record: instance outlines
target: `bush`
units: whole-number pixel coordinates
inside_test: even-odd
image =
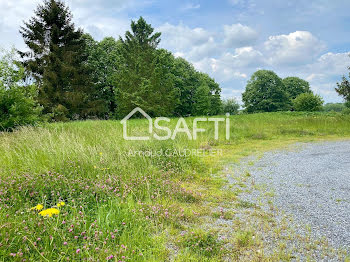
[[[345,107],[342,111],[342,114],[346,115],[350,115],[350,108],[349,107]]]
[[[230,113],[230,115],[232,115],[237,114],[240,107],[240,106],[235,98],[231,98],[223,100],[222,105],[223,109],[223,113]]]
[[[293,101],[293,106],[294,110],[299,111],[305,111],[309,112],[322,111],[323,107],[323,99],[318,95],[316,95],[312,93],[303,93],[296,97]]]
[[[39,117],[41,112],[41,108],[35,101],[37,94],[37,89],[35,85],[25,85],[24,80],[24,69],[15,62],[14,57],[15,52],[13,49],[11,52],[3,54],[0,58],[0,131],[7,130],[11,130],[19,126],[31,124],[34,124],[39,121]]]
[[[335,112],[339,112],[343,111],[346,107],[345,104],[341,103],[326,103],[328,104],[324,105],[323,109],[325,112],[329,112],[333,111]]]

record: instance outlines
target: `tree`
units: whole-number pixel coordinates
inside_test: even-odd
[[[86,64],[87,59],[86,48],[86,44],[81,30],[76,30],[72,20],[72,15],[63,2],[55,0],[46,0],[43,4],[38,6],[33,17],[21,27],[20,31],[29,50],[24,52],[19,52],[21,56],[24,60],[23,64],[30,76],[34,78],[39,88],[39,101],[44,107],[44,113],[49,113],[55,120],[64,120],[76,118],[84,118],[98,114],[100,103],[98,96],[93,88],[90,77],[90,73],[87,69]]]
[[[285,87],[285,89],[288,94],[290,98],[290,99],[294,99],[299,95],[303,93],[310,93],[311,91],[309,83],[306,81],[297,77],[288,77],[283,79],[283,83]]]
[[[174,85],[178,99],[178,103],[175,107],[174,113],[176,116],[199,115],[216,115],[221,113],[222,107],[220,93],[221,95],[221,88],[215,81],[206,74],[196,71],[192,64],[191,64],[181,57],[175,58],[172,56],[171,72],[174,76]],[[196,105],[198,99],[203,100],[205,95],[209,97],[204,99],[209,101],[210,106]],[[205,85],[210,91],[205,90],[205,93],[199,94],[200,90],[204,90]],[[201,107],[204,111],[199,111]],[[207,101],[203,104],[207,105]]]
[[[117,96],[118,106],[117,110],[120,117],[124,116],[136,107],[140,107],[152,116],[168,116],[173,114],[177,103],[176,98],[176,90],[174,87],[174,76],[170,73],[172,56],[173,55],[165,50],[160,51],[156,49],[160,41],[160,37],[161,33],[153,33],[154,29],[141,17],[137,22],[132,21],[131,26],[131,32],[127,31],[125,35],[125,39],[120,38],[121,44],[121,64],[116,76]]]
[[[174,87],[176,88],[178,97],[178,102],[175,107],[174,112],[175,116],[184,116],[191,115],[193,111],[194,97],[196,90],[200,85],[200,81],[197,72],[193,66],[193,65],[188,62],[184,59],[180,57],[176,58],[173,58],[171,73],[175,76],[174,83]]]
[[[242,99],[244,103],[245,109],[248,113],[257,112],[270,112],[288,110],[290,107],[290,100],[285,90],[282,79],[277,76],[273,71],[265,70],[259,70],[252,75],[250,80],[249,80],[245,91],[242,95]]]
[[[207,94],[209,97],[210,104],[210,108],[208,112],[209,115],[217,115],[221,113],[222,105],[220,94],[221,94],[221,89],[217,83],[205,73],[198,72],[201,85],[202,86],[208,86],[209,88],[209,93]]]
[[[116,40],[112,37],[105,37],[101,42],[95,41],[90,35],[86,34],[84,35],[87,48],[88,57],[87,61],[87,65],[91,73],[91,77],[95,88],[98,94],[98,99],[103,101],[105,111],[101,111],[101,117],[108,118],[114,115],[116,110],[117,105],[116,96],[116,81],[115,77],[119,67],[120,63],[120,54],[121,42]]]
[[[344,103],[328,103],[323,106],[323,111],[328,112],[334,111],[335,112],[339,112],[343,111],[346,107]]]
[[[337,83],[337,88],[335,88],[336,92],[345,99],[346,103],[345,104],[349,109],[350,107],[350,82],[344,75],[341,83]],[[347,68],[350,70],[350,67]],[[350,78],[350,74],[349,72],[349,76]]]
[[[15,51],[6,53],[0,57],[0,130],[11,130],[19,126],[25,125],[34,124],[40,121],[40,116],[42,109],[35,100],[37,95],[37,90],[34,84],[29,85],[24,82],[24,68],[15,61]]]
[[[211,107],[210,90],[209,86],[203,83],[202,85],[198,87],[194,95],[194,104],[192,114],[195,115],[209,115],[211,111]]]
[[[318,111],[322,111],[324,102],[322,98],[318,95],[316,95],[312,93],[302,93],[293,100],[293,106],[296,111],[304,111],[311,112]]]
[[[240,107],[240,106],[236,99],[234,98],[229,98],[224,100],[223,99],[222,105],[223,103],[223,110],[222,108],[223,113],[230,113],[228,114],[233,115],[237,114]]]

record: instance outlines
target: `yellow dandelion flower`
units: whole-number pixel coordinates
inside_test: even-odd
[[[57,207],[59,207],[65,206],[65,203],[61,201],[61,203],[60,201],[57,205]]]
[[[31,210],[34,210],[39,211],[43,209],[43,205],[41,204],[40,204],[36,205],[36,206],[31,208]]]
[[[102,156],[103,154],[104,153],[100,152],[99,155]]]
[[[98,167],[94,166],[94,170],[95,169]]]
[[[52,217],[53,215],[57,215],[61,212],[58,209],[54,208],[51,208],[44,210],[39,213],[39,215],[43,216],[44,217],[49,216],[47,217]]]

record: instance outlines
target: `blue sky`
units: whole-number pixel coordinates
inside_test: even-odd
[[[99,40],[106,36],[117,37],[129,29],[130,21],[142,16],[162,34],[161,46],[188,60],[198,69],[209,74],[222,86],[224,97],[235,97],[239,99],[251,74],[258,69],[272,69],[281,77],[292,76],[299,76],[309,81],[314,91],[324,97],[326,102],[338,102],[342,101],[334,90],[336,84],[347,71],[350,61],[348,55],[350,44],[348,33],[350,26],[350,17],[347,12],[350,8],[350,1],[346,0],[293,0],[235,0],[209,1],[113,0],[65,0],[73,12],[75,24],[91,34]],[[23,42],[18,32],[19,26],[33,15],[33,10],[41,0],[28,0],[8,1],[0,0],[0,46],[7,48],[13,45],[17,48],[24,48]]]

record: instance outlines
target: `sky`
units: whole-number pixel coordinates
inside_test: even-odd
[[[112,36],[117,38],[130,28],[130,21],[143,16],[157,31],[162,33],[161,47],[172,51],[175,56],[183,57],[193,64],[195,68],[210,75],[221,85],[223,98],[234,97],[240,101],[249,77],[257,70],[262,69],[274,70],[280,77],[297,76],[309,81],[313,91],[323,97],[326,102],[343,102],[334,89],[343,75],[347,75],[350,64],[350,39],[347,34],[350,27],[350,17],[348,13],[350,6],[350,0],[215,0],[198,1],[166,0],[64,0],[72,12],[75,25],[93,36],[98,41],[107,36]],[[26,0],[8,1],[0,0],[0,47],[7,48],[13,46],[19,49],[26,48],[19,33],[19,27],[32,16],[34,10],[41,0]]]

